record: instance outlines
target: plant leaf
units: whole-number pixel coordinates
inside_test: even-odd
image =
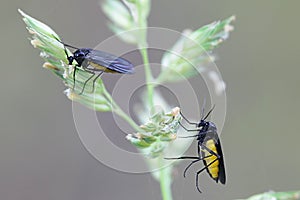
[[[112,107],[111,103],[104,94],[105,88],[104,84],[99,77],[95,83],[95,93],[91,93],[92,87],[92,81],[86,85],[83,95],[78,95],[81,91],[83,87],[85,82],[91,75],[91,74],[81,68],[77,68],[76,73],[75,91],[73,91],[69,88],[73,88],[73,72],[74,66],[68,66],[68,62],[67,57],[65,53],[63,44],[58,41],[59,37],[50,27],[19,10],[28,29],[32,36],[31,44],[36,48],[38,48],[41,52],[41,56],[45,61],[43,67],[50,70],[62,80],[68,88],[65,93],[70,100],[78,102],[94,110],[101,111],[110,111]],[[69,55],[71,55],[71,51],[67,50]]]
[[[157,82],[170,82],[179,81],[188,78],[192,77],[203,71],[208,65],[214,61],[214,57],[211,55],[211,51],[215,49],[220,44],[229,37],[229,32],[233,30],[231,23],[236,17],[232,16],[222,21],[214,22],[210,24],[204,26],[193,32],[187,30],[183,32],[181,37],[170,50],[164,54],[161,63],[161,72],[158,78],[157,77]]]
[[[150,0],[122,0],[124,1],[116,0],[106,0],[102,5],[102,9],[110,21],[108,25],[111,30],[122,40],[127,43],[135,44],[139,44],[139,42],[145,38],[145,31],[141,29],[147,28],[147,18],[149,14],[150,8]]]

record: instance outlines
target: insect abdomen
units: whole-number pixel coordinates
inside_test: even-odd
[[[94,71],[102,71],[112,73],[118,73],[116,71],[108,69],[108,68],[96,63],[92,62],[88,62],[88,64],[92,66],[93,67],[95,68],[93,69],[97,69]]]
[[[210,153],[210,152],[206,151],[208,150],[203,149],[203,156],[206,157],[203,161],[204,161],[205,166],[209,166],[207,167],[207,171],[212,178],[217,181],[218,181],[219,177],[219,160],[217,156],[215,156],[218,155],[217,148],[213,139],[209,139],[209,141],[208,139],[204,145],[209,149],[216,154],[216,155]]]

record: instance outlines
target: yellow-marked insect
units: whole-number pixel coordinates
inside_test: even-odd
[[[183,174],[186,178],[186,173],[189,168],[194,164],[202,160],[205,167],[196,172],[196,184],[197,190],[201,193],[199,186],[199,181],[198,181],[200,173],[206,170],[210,177],[218,183],[219,181],[223,184],[226,184],[226,179],[223,155],[220,140],[218,136],[216,125],[212,122],[206,120],[215,107],[213,107],[207,114],[204,118],[204,110],[202,107],[202,116],[200,122],[191,122],[181,113],[180,113],[184,120],[191,125],[195,125],[197,129],[188,129],[180,123],[180,124],[186,131],[191,132],[198,131],[197,135],[186,136],[181,138],[197,137],[196,138],[198,142],[197,147],[197,156],[184,156],[176,158],[165,158],[168,159],[188,159],[193,160],[185,169]]]

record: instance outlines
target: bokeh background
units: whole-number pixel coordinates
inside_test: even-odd
[[[153,1],[149,22],[150,26],[164,27],[179,31],[188,28],[194,29],[218,19],[222,19],[235,14],[237,18],[234,31],[229,39],[216,51],[220,58],[217,64],[227,85],[228,104],[226,122],[221,136],[227,171],[227,184],[224,186],[216,184],[206,175],[201,175],[201,185],[204,193],[200,194],[195,190],[193,174],[185,179],[180,175],[186,164],[182,163],[177,167],[178,172],[174,179],[174,199],[236,199],[271,190],[280,191],[295,190],[300,188],[299,127],[300,111],[299,76],[300,36],[299,13],[300,1],[295,0],[285,1],[276,0],[268,1],[238,1],[194,0],[188,1],[172,0],[167,1]],[[24,1],[1,1],[0,13],[1,31],[1,71],[0,75],[1,99],[0,128],[1,132],[0,147],[0,199],[11,200],[54,200],[58,199],[71,200],[128,199],[160,199],[159,184],[148,174],[132,174],[120,173],[101,164],[88,153],[81,143],[77,134],[72,116],[72,105],[62,92],[64,87],[60,80],[41,67],[43,61],[39,56],[39,52],[32,47],[27,39],[29,35],[17,10],[19,8],[54,28],[64,39],[77,46],[92,47],[113,34],[106,27],[107,20],[100,9],[98,1],[84,1],[74,0],[56,1],[36,0]],[[128,142],[122,137],[124,145]],[[194,152],[192,147],[189,152]]]

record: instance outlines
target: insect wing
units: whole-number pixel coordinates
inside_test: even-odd
[[[217,148],[218,155],[220,156],[219,161],[219,179],[222,184],[225,184],[226,182],[225,168],[224,165],[224,159],[222,151],[221,144],[219,138],[217,138],[216,148]]]
[[[89,54],[87,55],[86,55],[85,59],[90,62],[95,63],[103,67],[116,72],[120,73],[129,74],[133,73],[134,70],[133,65],[132,63],[125,59],[108,53],[96,50],[91,50]],[[94,67],[96,66],[94,65],[93,65]]]

